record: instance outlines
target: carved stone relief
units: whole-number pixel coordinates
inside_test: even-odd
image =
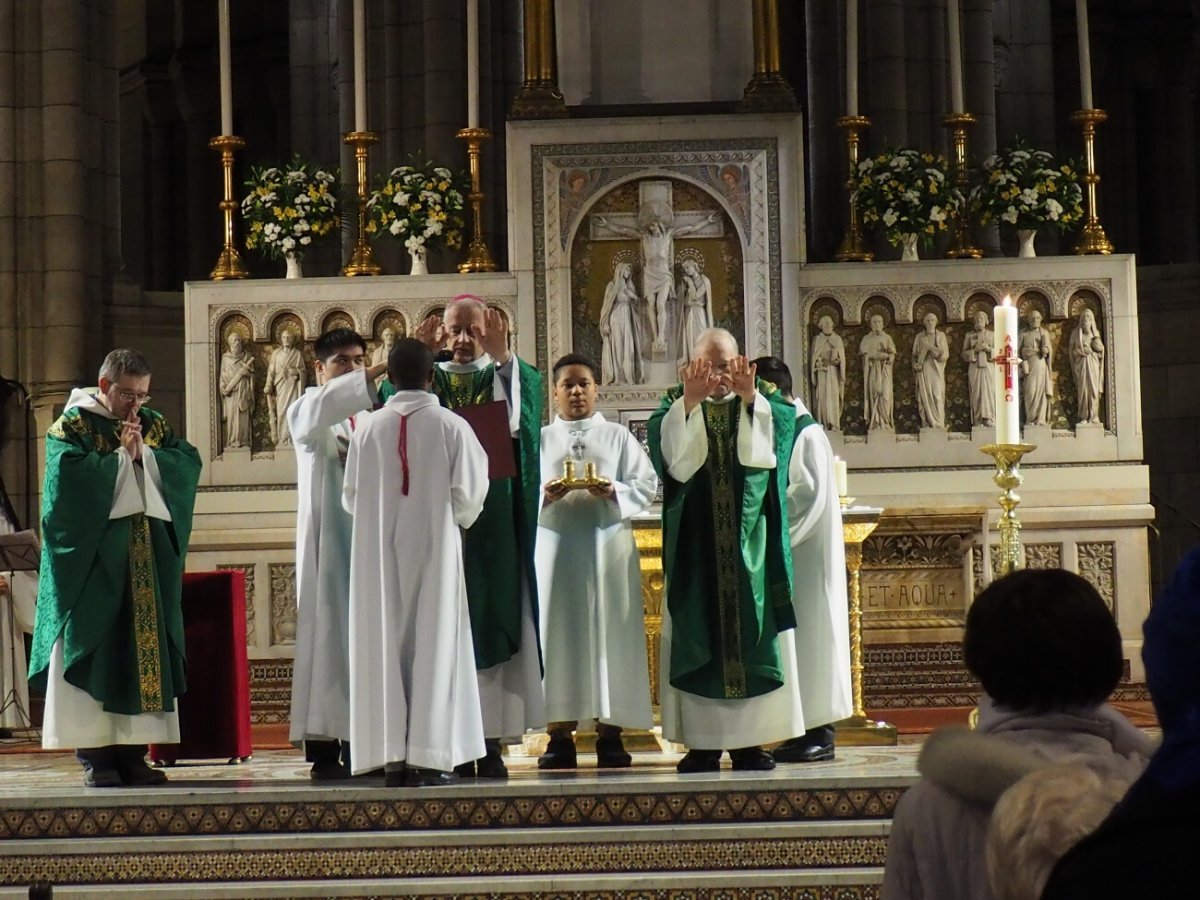
[[[1030,543],[1024,545],[1025,567],[1029,569],[1062,569],[1062,543]]]
[[[1114,541],[1098,541],[1077,543],[1078,573],[1088,581],[1095,588],[1111,611],[1116,615],[1115,578],[1115,564],[1116,546]]]
[[[270,583],[271,639],[272,645],[287,645],[294,644],[297,630],[297,604],[295,578],[296,574],[296,567],[294,563],[269,563]]]
[[[979,521],[968,517],[934,517],[914,518],[899,516],[893,520],[886,517],[863,545],[862,591],[865,629],[961,627],[965,621],[967,592],[971,587],[964,578],[963,565],[969,536]]]

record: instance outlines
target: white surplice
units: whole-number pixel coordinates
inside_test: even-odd
[[[0,727],[23,728],[30,726],[26,655],[23,634],[32,633],[38,586],[36,572],[25,571],[13,572],[0,571],[0,576],[7,580],[8,590],[0,593],[0,708]],[[0,534],[10,534],[16,530],[0,508]]]
[[[349,740],[349,567],[352,520],[342,506],[342,489],[346,455],[356,416],[371,409],[377,395],[364,370],[344,374],[318,387],[310,387],[286,412],[294,445],[297,468],[296,590],[298,612],[290,719],[290,741],[330,739]]]
[[[400,391],[358,425],[347,456],[343,502],[354,521],[350,576],[350,736],[355,775],[397,762],[444,771],[486,754],[463,567],[460,528],[468,528],[481,512],[489,485],[487,456],[465,420],[438,405],[437,397],[422,391]],[[407,417],[408,494],[403,493],[404,476],[400,448],[403,415]]]
[[[179,743],[178,710],[125,714],[104,711],[102,704],[85,691],[65,681],[63,641],[60,635],[53,646],[49,663],[42,740],[44,749],[91,748],[122,744]],[[143,445],[142,466],[135,465],[132,457],[124,447],[117,448],[118,467],[108,519],[115,519],[143,513],[148,517],[172,521],[162,491],[162,482],[152,448]],[[116,418],[97,398],[92,390],[74,389],[63,412],[77,406],[96,415],[110,419]]]
[[[541,475],[543,484],[562,475],[564,458],[576,458],[580,476],[585,462],[595,462],[598,474],[611,480],[616,491],[612,498],[598,498],[580,489],[541,507],[535,553],[543,640],[546,710],[549,722],[579,721],[581,730],[590,730],[593,720],[628,728],[650,729],[652,721],[639,556],[633,534],[632,517],[648,508],[655,496],[658,481],[649,458],[629,429],[598,414],[576,422],[559,417],[541,430]]]
[[[817,423],[802,430],[796,437],[789,469],[788,514],[793,566],[793,603],[797,624],[795,629],[782,634],[794,642],[805,729],[831,724],[852,714],[847,586],[842,519],[834,472],[834,455],[824,428]],[[801,401],[795,400],[798,418],[808,412]]]
[[[804,732],[794,641],[788,632],[780,633],[779,647],[784,684],[766,694],[744,699],[711,699],[679,690],[670,685],[671,615],[664,602],[662,629],[660,679],[663,737],[693,749],[734,749],[781,741]],[[682,397],[673,404],[662,420],[661,435],[663,462],[673,480],[687,482],[702,468],[708,457],[708,439],[701,405],[686,416]],[[757,392],[750,412],[742,405],[737,436],[738,463],[747,468],[774,468],[776,464],[773,423],[768,400]],[[731,393],[724,400],[707,402],[734,402],[736,396]]]
[[[522,595],[520,649],[506,661],[476,672],[483,711],[485,736],[511,744],[520,743],[522,735],[529,730],[546,725],[541,662],[538,650],[538,632],[533,615],[533,605],[538,599],[530,596],[527,578],[520,579]],[[508,406],[510,434],[518,439],[521,432],[521,384],[515,355],[511,355],[504,365],[496,365],[493,380],[493,401],[505,401]],[[483,354],[472,362],[464,364],[447,361],[438,363],[439,368],[449,373],[472,373],[495,364],[491,356]]]

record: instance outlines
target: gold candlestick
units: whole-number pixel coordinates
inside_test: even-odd
[[[219,204],[223,219],[223,248],[210,275],[211,280],[241,279],[247,277],[248,273],[234,242],[233,212],[239,207],[233,195],[233,170],[234,152],[245,146],[245,141],[240,137],[229,135],[222,135],[210,139],[208,145],[211,149],[220,151],[223,174],[223,198]]]
[[[953,150],[953,179],[965,202],[954,219],[951,243],[945,254],[947,258],[967,258],[978,259],[983,257],[983,252],[972,243],[970,229],[969,196],[970,192],[968,154],[967,129],[978,120],[973,114],[964,112],[944,116],[943,125],[950,130]]]
[[[369,131],[353,131],[343,135],[343,142],[354,147],[357,179],[357,209],[358,232],[354,249],[350,261],[343,269],[344,276],[379,275],[382,269],[374,260],[366,229],[368,191],[368,147],[379,140],[377,134]]]
[[[1017,443],[1013,444],[990,444],[982,446],[980,451],[995,458],[997,469],[993,479],[1003,492],[998,499],[1003,512],[998,524],[1000,534],[999,553],[999,575],[1006,575],[1024,567],[1024,553],[1020,538],[1021,526],[1015,510],[1021,499],[1015,489],[1022,484],[1023,478],[1019,471],[1019,464],[1024,455],[1036,449],[1036,444]]]
[[[1082,178],[1086,186],[1087,208],[1087,217],[1073,251],[1079,255],[1112,254],[1114,247],[1108,239],[1098,217],[1097,186],[1101,179],[1096,173],[1095,158],[1095,142],[1096,126],[1108,119],[1107,112],[1099,109],[1085,109],[1074,112],[1070,117],[1070,121],[1081,126],[1084,144],[1086,171]]]
[[[481,174],[480,157],[482,141],[491,137],[491,132],[484,128],[466,128],[457,132],[456,136],[467,143],[471,188],[468,198],[471,202],[473,213],[473,236],[468,248],[466,260],[458,265],[460,273],[495,271],[497,267],[484,240],[482,230],[482,207],[485,196],[481,187]]]
[[[863,673],[862,595],[861,586],[862,551],[863,542],[876,529],[882,510],[875,508],[848,509],[853,498],[846,498],[847,502],[843,511],[843,530],[848,576],[848,591],[852,698],[853,710],[850,717],[836,723],[836,742],[850,746],[875,745],[895,745],[897,741],[897,729],[889,724],[868,719],[864,706]]]
[[[874,253],[867,249],[858,219],[856,196],[857,176],[859,157],[860,132],[869,127],[871,121],[865,116],[842,116],[836,122],[838,127],[845,129],[848,160],[848,174],[846,184],[848,211],[847,230],[835,255],[835,261],[849,261],[862,262],[873,261]]]

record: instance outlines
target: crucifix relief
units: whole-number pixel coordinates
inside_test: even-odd
[[[604,216],[596,214],[589,217],[589,238],[596,241],[637,238],[641,246],[642,294],[640,316],[649,326],[650,346],[634,349],[635,353],[654,363],[672,363],[678,358],[688,358],[691,348],[676,348],[679,338],[671,324],[676,320],[674,308],[676,299],[674,237],[690,235],[694,238],[724,238],[723,223],[717,212],[691,211],[677,213],[673,207],[672,182],[665,179],[639,182],[639,208],[637,214],[626,213]],[[633,371],[638,367],[621,365],[622,360],[616,359],[618,370]],[[614,356],[627,355],[628,341],[624,349],[613,349]]]

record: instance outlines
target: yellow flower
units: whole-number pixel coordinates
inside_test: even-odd
[[[366,228],[367,233],[373,233],[377,230],[376,223],[372,220],[367,223]]]

